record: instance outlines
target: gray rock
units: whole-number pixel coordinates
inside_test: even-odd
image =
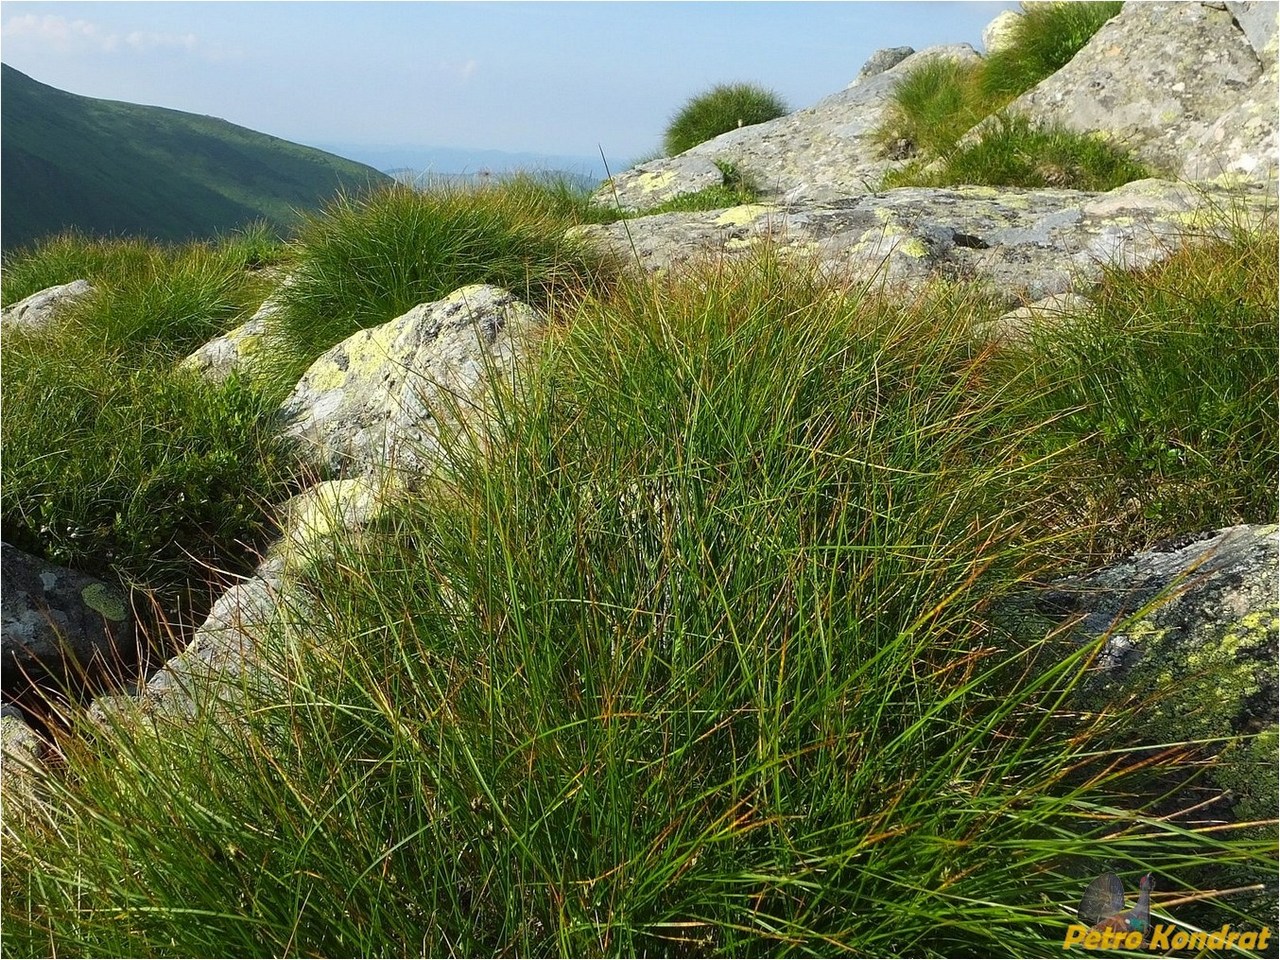
[[[16,810],[20,815],[30,810],[37,801],[39,785],[44,773],[44,762],[49,745],[26,724],[19,709],[6,705],[0,719],[0,799],[3,803],[5,817],[10,818]]]
[[[94,289],[87,280],[80,279],[71,282],[46,288],[0,311],[0,328],[34,331],[46,328],[68,306],[90,295]]]
[[[441,433],[458,429],[462,420],[473,424],[485,405],[491,375],[508,381],[512,376],[520,344],[542,324],[541,315],[506,291],[483,284],[462,288],[439,302],[421,305],[382,326],[358,332],[316,360],[281,408],[285,435],[302,440],[303,452],[319,469],[352,476],[390,468],[412,477],[430,476],[443,453]]]
[[[852,87],[880,74],[893,67],[916,52],[913,48],[908,45],[888,48],[882,48],[875,51],[862,66],[855,79],[848,87]]]
[[[1277,39],[1280,29],[1279,6],[1272,0],[1245,0],[1245,2],[1234,2],[1230,0],[1223,5],[1231,14],[1257,56],[1259,61],[1264,68],[1275,64],[1277,51]]]
[[[6,688],[23,683],[23,677],[58,682],[92,666],[114,666],[118,660],[134,653],[134,627],[124,592],[92,577],[35,558],[7,544],[0,544],[0,651]]]
[[[1085,575],[1057,582],[1037,599],[1037,607],[1052,618],[1074,623],[1075,635],[1082,641],[1105,637],[1086,696],[1092,701],[1114,701],[1172,683],[1173,693],[1150,703],[1145,716],[1153,743],[1256,736],[1228,743],[1215,770],[1219,787],[1232,790],[1238,819],[1274,817],[1276,809],[1277,649],[1280,621],[1277,594],[1277,527],[1253,525],[1192,535]]]
[[[575,234],[625,260],[651,271],[671,270],[709,257],[746,255],[771,242],[783,256],[812,260],[829,272],[864,277],[881,271],[887,281],[914,284],[935,276],[987,278],[1011,305],[1035,301],[1098,280],[1106,263],[1139,267],[1165,258],[1191,225],[1206,233],[1221,228],[1210,211],[1234,203],[1260,220],[1271,195],[1259,187],[1235,192],[1219,187],[1196,189],[1161,180],[1144,180],[1101,194],[1072,191],[976,187],[899,189],[846,201],[804,205],[747,205],[722,211],[665,214],[634,219],[623,223],[575,228]]]
[[[1183,167],[1191,148],[1205,137],[1210,127],[1237,105],[1262,74],[1256,55],[1229,13],[1194,3],[1127,3],[1116,17],[1107,22],[1069,64],[1011,103],[1007,112],[1025,114],[1040,123],[1056,123],[1082,133],[1102,133],[1165,175],[1176,175]],[[984,121],[976,130],[983,130],[992,121]]]
[[[840,199],[865,195],[876,190],[886,170],[895,165],[873,139],[895,85],[909,72],[929,59],[941,57],[975,62],[979,57],[967,43],[932,48],[910,55],[893,66],[809,107],[769,122],[732,130],[675,157],[653,160],[613,177],[595,195],[596,202],[630,211],[648,209],[674,197],[723,183],[723,175],[714,162],[727,161],[760,187],[763,196],[790,203]]]
[[[980,326],[976,332],[992,339],[1017,340],[1024,338],[1036,327],[1060,321],[1064,318],[1079,315],[1091,309],[1093,303],[1088,298],[1076,293],[1059,293],[1042,299],[1004,314],[987,329]]]
[[[982,31],[981,38],[984,50],[988,55],[999,52],[1008,48],[1022,18],[1022,14],[1016,11],[1003,10]]]
[[[223,382],[233,372],[244,372],[255,353],[259,350],[271,319],[279,313],[282,305],[278,291],[265,301],[249,320],[227,333],[216,338],[203,345],[182,361],[182,366],[198,373],[212,382]],[[281,286],[287,286],[290,282],[287,278]]]
[[[1280,87],[1277,82],[1277,66],[1273,63],[1252,88],[1242,96],[1241,100],[1214,123],[1190,148],[1181,171],[1181,177],[1191,180],[1223,179],[1226,183],[1235,180],[1274,181],[1277,177],[1280,154],[1280,140],[1277,136],[1277,101],[1280,96]]]

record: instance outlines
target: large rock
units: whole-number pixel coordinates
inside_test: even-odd
[[[1081,641],[1107,637],[1098,657],[1096,675],[1083,694],[1092,702],[1114,702],[1134,695],[1148,699],[1157,685],[1167,693],[1148,704],[1144,716],[1151,742],[1206,741],[1245,736],[1227,743],[1214,770],[1219,788],[1232,790],[1237,820],[1275,817],[1277,806],[1277,640],[1280,624],[1277,591],[1277,526],[1256,524],[1189,536],[1086,575],[1057,582],[1036,600],[1041,612],[1070,623]]]
[[[1270,67],[1238,103],[1217,120],[1189,149],[1180,174],[1187,180],[1204,180],[1221,178],[1260,181],[1276,180],[1280,153],[1280,140],[1277,136],[1277,102],[1280,97],[1280,87],[1277,82],[1277,67],[1274,61]]]
[[[1258,57],[1260,63],[1265,67],[1276,63],[1278,35],[1280,35],[1280,6],[1273,0],[1245,0],[1245,2],[1233,2],[1229,0],[1225,5]]]
[[[7,544],[0,544],[0,651],[5,690],[21,689],[27,680],[60,682],[92,667],[112,667],[135,655],[134,628],[126,597],[121,590],[89,576],[37,559]]]
[[[183,360],[181,365],[200,374],[211,382],[223,382],[234,372],[243,372],[260,349],[270,321],[281,311],[282,303],[278,291],[266,300],[249,320],[230,331],[206,343]]]
[[[772,241],[785,255],[816,260],[827,271],[865,276],[880,270],[887,280],[914,283],[936,276],[988,278],[1011,304],[1037,301],[1098,279],[1105,263],[1142,266],[1166,257],[1191,226],[1206,234],[1217,227],[1211,211],[1238,204],[1243,212],[1260,220],[1272,197],[1260,188],[1234,192],[1222,187],[1195,189],[1162,180],[1133,182],[1102,195],[1075,191],[976,187],[906,188],[844,201],[805,205],[748,205],[720,211],[655,215],[615,224],[576,227],[577,234],[650,271],[668,270],[709,257],[745,255]]]
[[[72,304],[89,296],[95,290],[87,280],[79,279],[66,284],[56,285],[39,291],[0,311],[0,328],[30,330],[40,330],[51,324],[62,311]]]
[[[1183,168],[1189,154],[1220,118],[1234,109],[1259,80],[1263,71],[1252,47],[1230,13],[1194,2],[1129,3],[1099,30],[1071,62],[1009,105],[1008,112],[1024,114],[1041,123],[1057,123],[1080,133],[1102,133],[1166,175],[1176,176]]]
[[[486,284],[461,288],[439,302],[421,305],[382,326],[358,332],[318,358],[280,409],[287,435],[303,441],[304,452],[319,469],[351,476],[391,468],[410,476],[430,475],[442,452],[442,435],[483,410],[491,376],[510,380],[521,342],[542,324],[541,315],[506,291]]]
[[[907,46],[894,47],[878,49],[869,57],[860,69],[853,82],[849,84],[850,88],[859,84],[892,68],[916,52],[913,47]]]
[[[763,196],[790,202],[829,200],[861,196],[876,189],[886,170],[895,165],[873,138],[894,88],[903,76],[927,60],[941,56],[975,63],[979,57],[967,43],[930,48],[912,55],[813,106],[762,124],[732,130],[674,157],[647,162],[608,180],[594,196],[597,203],[632,211],[650,208],[681,194],[693,192],[723,183],[723,174],[715,162],[729,162],[760,188]]]

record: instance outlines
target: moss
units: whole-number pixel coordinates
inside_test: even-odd
[[[82,599],[86,605],[108,619],[114,621],[123,621],[126,617],[126,612],[124,604],[120,596],[108,587],[102,584],[91,584],[82,590],[81,595]]]

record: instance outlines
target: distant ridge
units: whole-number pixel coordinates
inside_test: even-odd
[[[211,237],[260,218],[282,226],[296,220],[296,210],[318,207],[341,188],[356,189],[390,180],[376,169],[210,117],[168,109],[78,96],[41,84],[10,66],[0,64],[0,116],[4,128],[0,144],[0,243],[6,251],[69,228],[96,235],[134,234],[172,241]]]

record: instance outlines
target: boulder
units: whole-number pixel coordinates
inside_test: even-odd
[[[302,441],[303,452],[319,470],[350,476],[391,469],[416,477],[430,475],[443,452],[441,439],[484,408],[490,377],[511,378],[521,342],[543,324],[541,315],[506,291],[486,284],[461,288],[439,302],[420,305],[382,326],[358,332],[319,357],[280,409],[286,435]]]
[[[1035,122],[1060,124],[1079,133],[1100,134],[1122,146],[1164,175],[1177,176],[1193,147],[1206,137],[1210,128],[1229,111],[1256,85],[1263,72],[1256,54],[1229,12],[1194,3],[1126,3],[1120,14],[1108,21],[1067,65],[1009,104],[1007,112],[1027,115]],[[983,131],[990,120],[975,129]]]
[[[1035,600],[1040,612],[1069,624],[1081,642],[1106,637],[1096,661],[1094,676],[1082,695],[1090,702],[1118,702],[1131,696],[1148,699],[1154,686],[1173,691],[1145,705],[1144,716],[1152,743],[1228,738],[1215,770],[1219,788],[1232,791],[1237,820],[1274,817],[1277,807],[1277,639],[1280,629],[1277,589],[1278,538],[1276,525],[1245,525],[1183,537],[1088,574],[1058,581]]]
[[[936,276],[987,278],[1013,307],[1095,282],[1107,263],[1138,267],[1166,258],[1191,225],[1203,234],[1225,229],[1212,218],[1214,209],[1237,205],[1245,217],[1260,221],[1272,198],[1261,186],[1247,191],[1205,187],[1192,188],[1167,181],[1147,180],[1128,184],[1107,193],[979,187],[907,188],[836,202],[801,205],[756,204],[709,212],[661,214],[618,223],[574,228],[576,235],[635,265],[651,271],[668,270],[709,257],[746,255],[770,242],[784,255],[815,260],[824,270],[864,277],[881,271],[885,280],[915,284]]]
[[[913,47],[907,46],[877,49],[865,62],[853,82],[849,84],[850,88],[859,84],[890,69],[916,52]]]
[[[206,343],[183,360],[181,365],[187,369],[193,370],[212,382],[223,382],[234,372],[243,372],[252,356],[259,350],[269,322],[280,311],[282,303],[278,292],[266,300],[249,320],[230,331]]]
[[[768,122],[726,132],[677,156],[650,161],[613,177],[602,186],[593,199],[602,205],[634,211],[650,208],[681,194],[693,192],[723,183],[724,176],[716,161],[732,163],[741,174],[758,186],[763,196],[793,203],[858,197],[874,191],[888,168],[897,164],[887,158],[873,136],[900,78],[930,58],[942,57],[975,62],[979,57],[967,43],[930,48],[907,56],[892,67],[868,77],[813,106]]]
[[[1060,293],[1046,297],[1001,315],[989,328],[980,325],[976,332],[991,339],[1006,340],[1019,340],[1025,338],[1035,328],[1060,322],[1065,318],[1079,315],[1091,309],[1093,304],[1087,297],[1076,293]]]
[[[43,289],[0,311],[0,329],[40,330],[50,325],[60,312],[70,305],[92,294],[94,287],[86,280],[81,279]]]
[[[41,560],[6,544],[0,544],[0,649],[5,690],[21,689],[27,680],[60,682],[92,667],[110,667],[136,654],[133,622],[129,610],[128,599],[120,589],[89,576]]]
[[[1229,0],[1224,4],[1257,56],[1260,63],[1265,67],[1275,64],[1277,52],[1277,38],[1280,31],[1280,7],[1272,0],[1246,0],[1246,2],[1233,2]]]
[[[0,710],[0,799],[7,819],[15,811],[29,810],[36,800],[36,790],[44,772],[44,761],[48,748],[46,741],[28,726],[21,709],[6,703]]]
[[[1280,86],[1277,82],[1277,65],[1273,62],[1271,66],[1237,104],[1220,117],[1189,149],[1181,171],[1181,177],[1190,180],[1222,179],[1229,183],[1234,180],[1272,181],[1276,180],[1280,158],[1280,141],[1277,137],[1277,102],[1280,97]]]
[[[1017,11],[1003,10],[982,30],[981,39],[984,50],[987,55],[993,54],[1009,48],[1023,15]]]

